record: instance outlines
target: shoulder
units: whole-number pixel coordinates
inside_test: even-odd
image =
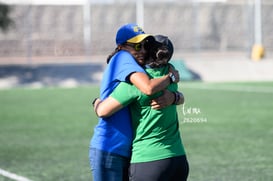
[[[125,59],[129,58],[127,59],[133,59],[134,60],[133,56],[127,51],[123,50],[121,50],[117,53],[116,54],[114,57],[115,58],[127,58]]]
[[[145,70],[147,74],[151,77],[155,78],[163,76],[169,73],[169,67],[168,65],[166,66],[155,68],[146,68]]]
[[[118,52],[111,58],[109,65],[112,66],[118,64],[136,64],[136,62],[133,56],[132,56],[129,52],[122,50]]]

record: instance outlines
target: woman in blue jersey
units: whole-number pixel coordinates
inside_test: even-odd
[[[100,99],[103,100],[108,97],[120,82],[126,82],[135,85],[139,90],[145,94],[150,95],[166,88],[170,83],[179,81],[179,76],[177,72],[173,70],[168,75],[155,79],[150,79],[140,64],[144,64],[147,54],[145,49],[149,48],[149,42],[154,40],[150,34],[145,34],[141,28],[135,24],[126,24],[117,31],[116,40],[117,47],[113,53],[108,57],[107,62],[108,64],[103,76],[100,92]],[[89,153],[90,163],[94,181],[119,181],[128,180],[128,168],[131,154],[132,134],[131,122],[129,109],[125,107],[106,118],[99,118],[98,123],[94,129],[94,134],[91,140]],[[166,96],[173,96],[170,94],[166,94]]]

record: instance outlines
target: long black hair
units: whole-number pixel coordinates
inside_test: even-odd
[[[106,60],[107,64],[108,64],[113,56],[118,52],[122,49],[121,48],[119,44],[112,53],[107,57],[107,62]]]

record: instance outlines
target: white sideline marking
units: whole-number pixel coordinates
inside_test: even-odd
[[[248,86],[244,86],[220,85],[182,85],[181,87],[197,89],[211,90],[215,90],[232,91],[243,92],[260,93],[272,93],[273,95],[273,88],[271,87],[262,87],[256,86],[258,87]]]
[[[7,177],[14,180],[19,181],[32,181],[30,180],[29,179],[15,174],[4,170],[3,171],[0,167],[0,175],[4,175],[2,176]]]

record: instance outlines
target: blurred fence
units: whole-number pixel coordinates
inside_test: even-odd
[[[0,32],[0,57],[7,57],[66,56],[82,56],[88,53],[92,55],[103,55],[107,56],[115,47],[115,35],[118,28],[123,24],[130,22],[136,22],[136,7],[135,3],[118,1],[114,3],[102,3],[90,5],[90,23],[84,22],[84,6],[80,5],[64,5],[60,6],[48,5],[11,5],[12,10],[11,17],[16,24],[6,33]],[[249,53],[254,42],[254,5],[252,0],[224,2],[222,3],[202,3],[186,1],[154,2],[144,3],[144,29],[147,33],[168,35],[173,40],[176,52],[194,52],[215,51],[226,52],[235,51]],[[272,51],[273,47],[273,2],[269,1],[264,1],[262,5],[262,40],[266,51]],[[86,23],[90,25],[90,44],[86,44],[84,38],[84,31]]]

